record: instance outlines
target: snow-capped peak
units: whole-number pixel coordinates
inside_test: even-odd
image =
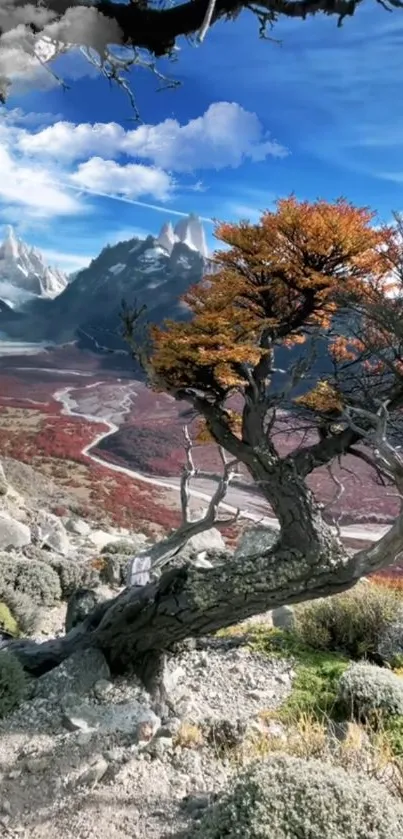
[[[196,215],[192,213],[190,215],[180,220],[175,226],[174,233],[178,240],[184,243],[190,248],[199,252],[204,258],[208,258],[208,251],[204,229],[200,218]]]
[[[176,242],[181,242],[187,245],[191,250],[198,251],[203,258],[208,258],[208,252],[204,229],[200,219],[195,214],[192,214],[180,220],[176,225],[174,230],[171,222],[164,224],[157,238],[157,244],[164,248],[170,255]]]
[[[25,244],[16,234],[12,226],[7,224],[3,242],[0,246],[0,299],[6,297],[15,307],[33,297],[54,298],[63,291],[67,284],[67,276],[57,269],[48,267],[41,253],[36,249]]]
[[[157,244],[164,248],[170,254],[172,251],[174,245],[178,240],[174,232],[173,227],[171,221],[163,225],[157,238]]]

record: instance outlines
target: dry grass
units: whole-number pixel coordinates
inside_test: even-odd
[[[273,724],[276,720],[276,714],[272,712],[262,712],[260,719],[260,727],[255,727],[249,731],[243,743],[235,749],[228,749],[225,757],[241,768],[257,760],[263,760],[275,753],[284,753],[304,759],[318,759],[335,766],[340,766],[353,772],[362,772],[384,784],[391,793],[403,799],[403,758],[397,758],[392,749],[387,731],[380,727],[376,733],[371,729],[353,722],[344,723],[343,729],[330,720],[319,719],[314,715],[300,714],[283,729],[284,735],[272,732]]]
[[[195,750],[203,747],[205,743],[203,733],[199,726],[187,722],[183,722],[180,727],[174,739],[174,746]]]

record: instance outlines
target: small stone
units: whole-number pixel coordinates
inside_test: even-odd
[[[91,742],[94,732],[92,729],[87,731],[75,728],[74,731],[79,731],[76,740],[77,744],[81,746],[86,746]]]
[[[81,785],[92,786],[98,783],[103,778],[107,771],[109,766],[107,761],[101,756],[94,759],[94,762],[79,776],[78,783]]]
[[[150,745],[150,749],[151,753],[155,756],[160,756],[164,755],[168,751],[170,751],[173,747],[173,739],[169,737],[160,737],[155,739],[154,739]]]
[[[180,729],[182,723],[179,717],[173,717],[164,721],[160,728],[156,733],[156,737],[174,737]]]
[[[10,815],[12,811],[11,804],[9,800],[7,799],[3,799],[0,806],[2,813]]]
[[[104,751],[103,757],[109,762],[116,763],[120,763],[124,761],[124,756],[121,751],[117,748],[113,749],[108,749]]]
[[[7,829],[9,824],[10,824],[11,817],[9,814],[5,814],[0,816],[0,826],[6,829]]]
[[[137,742],[148,742],[152,739],[154,732],[154,728],[151,722],[145,720],[138,723],[135,730],[135,734]]]
[[[36,524],[38,532],[38,538],[39,544],[43,547],[45,546],[66,557],[70,547],[69,538],[64,525],[58,517],[46,511],[40,511],[38,515]]]
[[[86,734],[86,738],[89,733],[94,731],[96,728],[96,726],[83,716],[80,716],[79,712],[75,713],[73,712],[63,714],[62,719],[62,723],[64,727],[68,730],[72,732],[79,731]],[[86,739],[84,739],[84,744],[89,741]]]
[[[276,676],[276,680],[282,684],[286,685],[289,684],[290,680],[289,674],[285,673],[281,673]]]
[[[28,772],[32,773],[41,772],[48,768],[50,762],[48,757],[32,757],[25,760],[25,767]]]
[[[110,692],[113,688],[113,683],[106,679],[99,679],[94,686],[94,693],[97,699],[101,700],[105,698]]]

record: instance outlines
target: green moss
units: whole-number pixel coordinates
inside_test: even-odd
[[[12,635],[17,636],[19,635],[19,629],[18,624],[15,618],[12,614],[9,608],[6,603],[0,601],[0,630],[2,629]]]
[[[386,719],[382,722],[384,735],[395,757],[403,761],[403,716],[397,716]]]
[[[336,702],[339,679],[349,665],[349,659],[341,654],[325,651],[316,650],[303,644],[294,632],[289,630],[273,629],[266,626],[258,626],[252,628],[249,634],[249,646],[255,651],[273,658],[292,659],[294,664],[295,676],[293,681],[291,694],[280,710],[280,715],[283,719],[294,718],[296,714],[311,714],[320,717],[325,716],[338,717]]]

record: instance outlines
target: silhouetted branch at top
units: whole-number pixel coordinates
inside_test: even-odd
[[[172,86],[179,83],[166,78],[156,67],[155,58],[176,56],[178,39],[185,36],[199,46],[206,38],[210,29],[219,21],[232,21],[245,11],[254,15],[258,22],[258,35],[264,39],[281,18],[305,19],[319,14],[334,17],[339,27],[345,18],[354,15],[365,0],[227,0],[190,0],[173,4],[171,0],[163,0],[157,4],[151,0],[136,0],[126,3],[109,0],[37,0],[28,4],[23,0],[8,0],[7,10],[0,10],[0,101],[6,99],[15,64],[15,47],[19,48],[31,59],[37,60],[47,68],[53,58],[71,47],[79,47],[87,58],[110,80],[119,83],[132,98],[131,90],[121,73],[135,65],[148,68],[164,83]],[[387,11],[403,7],[403,0],[374,0]],[[115,55],[114,48],[126,48],[132,50],[132,56]],[[40,39],[47,41],[47,51],[38,50],[37,45]],[[195,61],[200,61],[199,53],[195,53]]]

